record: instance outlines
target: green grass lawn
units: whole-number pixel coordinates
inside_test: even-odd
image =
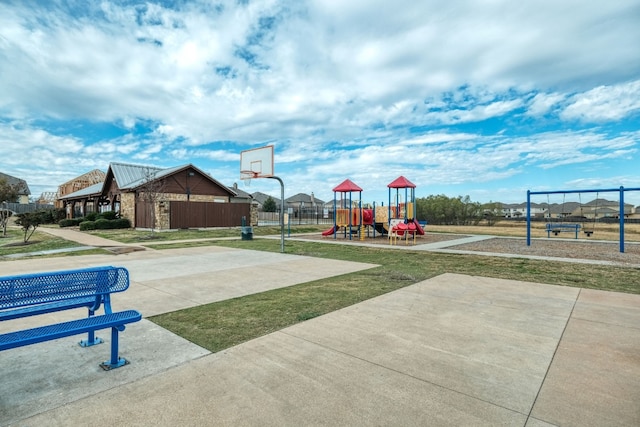
[[[430,278],[446,272],[623,292],[640,293],[640,269],[593,265],[584,266],[570,263],[482,256],[445,254],[393,250],[385,247],[376,248],[329,244],[318,242],[287,241],[285,253],[316,257],[372,263],[380,266],[369,270],[321,280],[151,317],[152,321],[201,346],[215,352],[294,324]],[[268,239],[256,239],[251,241],[231,240],[206,243],[231,247],[280,252],[280,241]]]
[[[162,242],[186,240],[211,239],[233,237],[241,237],[241,227],[232,227],[233,228],[197,229],[177,230],[156,232],[144,231],[139,231],[131,229],[99,230],[88,232],[99,236],[124,243],[138,243],[148,245],[158,242]],[[280,235],[281,231],[280,226],[261,226],[252,228],[254,236]],[[291,228],[291,233],[304,233],[319,232],[327,229],[328,225],[300,225]],[[288,234],[288,229],[284,232]]]
[[[0,237],[0,256],[25,253],[67,248],[82,246],[77,243],[53,236],[44,232],[37,230],[25,245],[23,241],[23,233],[20,229],[14,228],[8,228],[6,237]]]

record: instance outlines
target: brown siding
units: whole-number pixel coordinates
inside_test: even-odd
[[[141,228],[152,228],[151,205],[150,203],[146,203],[142,201],[135,201],[135,214],[132,223],[135,221],[134,227]],[[128,215],[122,215],[126,217]]]
[[[189,228],[220,227],[230,227],[242,225],[242,217],[245,216],[247,226],[250,221],[250,204],[213,203],[197,202],[170,201],[170,229]]]
[[[229,191],[217,185],[208,178],[197,172],[191,171],[195,175],[191,176],[188,176],[189,170],[185,170],[167,177],[163,182],[163,192],[177,194],[187,194],[187,189],[192,198],[195,195],[207,195],[229,197],[230,195]]]

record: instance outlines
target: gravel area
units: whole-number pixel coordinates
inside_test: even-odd
[[[482,241],[447,247],[447,249],[501,253],[581,259],[616,262],[626,264],[640,265],[640,244],[626,242],[624,253],[619,252],[619,242],[582,241],[543,239],[533,239],[530,246],[526,245],[526,239],[504,238],[493,238]]]
[[[323,236],[319,233],[317,233],[291,236],[296,238],[312,240],[321,240],[325,241],[332,240],[339,242],[347,242],[373,244],[389,245],[389,240],[387,236],[381,236],[376,233],[376,238],[366,237],[362,242],[356,234],[350,241],[347,234],[346,240],[343,233],[339,232],[334,240],[333,234],[329,236]],[[431,233],[427,233],[421,236],[420,235],[416,236],[416,245],[419,245],[459,239],[469,237],[468,235],[463,235]],[[400,244],[404,244],[403,240]]]
[[[640,268],[640,242],[626,242],[624,253],[619,252],[619,241],[607,241],[536,238],[532,239],[531,246],[527,246],[524,238],[495,237],[477,242],[448,246],[445,249],[492,253],[579,259],[598,261],[607,261]],[[437,242],[452,241],[469,237],[470,235],[439,233],[427,233],[416,238],[416,245],[424,245]],[[361,241],[355,234],[352,240],[345,239],[344,234],[339,233],[334,241],[344,242],[389,245],[389,241],[386,236],[368,237]],[[334,240],[333,235],[327,237],[315,233],[310,234],[291,236],[302,239],[330,241]]]

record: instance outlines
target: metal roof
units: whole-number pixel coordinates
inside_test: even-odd
[[[100,195],[103,187],[103,182],[99,182],[101,183],[94,184],[85,188],[69,194],[59,197],[59,200],[78,198],[86,196],[95,195]]]
[[[163,170],[157,167],[118,163],[111,163],[110,168],[112,171],[115,179],[120,189],[131,189],[140,185],[151,178],[154,179],[158,177],[157,173]]]

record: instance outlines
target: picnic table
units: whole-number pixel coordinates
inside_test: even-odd
[[[549,239],[552,232],[556,237],[562,232],[573,232],[575,235],[575,239],[577,239],[579,231],[582,225],[578,224],[560,223],[547,223],[545,229]]]

